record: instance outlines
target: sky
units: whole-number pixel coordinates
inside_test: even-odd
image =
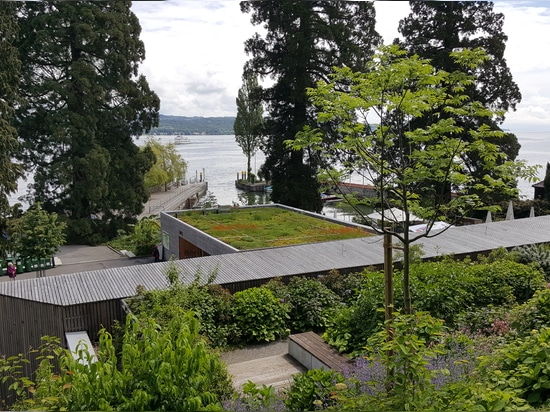
[[[139,19],[142,29],[141,38],[145,45],[146,57],[139,70],[146,76],[151,87],[161,99],[160,113],[167,115],[216,117],[237,115],[235,100],[242,83],[242,68],[249,58],[244,51],[244,41],[262,29],[251,24],[249,15],[241,13],[238,0],[166,0],[162,1],[134,1],[132,9]],[[550,132],[550,0],[532,1],[494,1],[494,11],[505,14],[504,32],[509,37],[506,46],[505,57],[514,79],[522,94],[522,100],[514,112],[509,112],[503,127],[515,132],[525,131]],[[399,20],[409,14],[408,1],[376,1],[377,22],[376,27],[387,45],[398,35],[397,29]]]

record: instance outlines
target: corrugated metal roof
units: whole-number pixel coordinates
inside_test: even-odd
[[[174,261],[180,270],[182,282],[191,282],[199,271],[205,279],[213,271],[217,270],[218,274],[215,283],[223,284],[327,271],[331,269],[344,269],[380,265],[383,261],[383,236],[374,236],[365,238],[247,251],[236,253]],[[134,295],[138,284],[150,290],[166,288],[169,284],[166,275],[170,262],[160,262],[148,264],[70,274],[0,283],[0,294],[28,300],[63,306],[126,298]],[[550,216],[539,217],[497,222],[452,228],[434,237],[420,239],[416,242],[423,245],[424,259],[447,254],[471,254],[503,247],[510,248],[516,246],[550,242]]]

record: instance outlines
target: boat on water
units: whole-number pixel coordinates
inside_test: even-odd
[[[178,145],[183,144],[187,144],[191,143],[191,141],[188,136],[178,135],[174,138],[174,144]]]

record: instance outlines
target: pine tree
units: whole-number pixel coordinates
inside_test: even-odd
[[[264,176],[272,181],[273,190],[271,198],[275,202],[313,211],[321,211],[322,205],[317,178],[317,164],[307,151],[290,151],[283,142],[294,139],[296,134],[305,126],[314,122],[313,106],[307,97],[306,89],[315,86],[316,81],[325,79],[334,66],[345,65],[354,68],[360,68],[381,40],[375,29],[375,11],[372,3],[367,2],[268,0],[241,2],[241,10],[246,13],[252,13],[251,20],[254,25],[263,24],[267,32],[264,38],[257,34],[245,43],[245,51],[253,57],[247,64],[248,69],[264,78],[269,76],[275,83],[263,91],[263,96],[269,116],[265,123],[266,149],[266,161],[263,168]]]
[[[249,181],[252,172],[251,165],[251,159],[262,145],[263,140],[261,132],[261,128],[263,123],[263,108],[261,102],[258,98],[259,86],[257,76],[249,72],[243,73],[243,84],[239,91],[236,99],[237,109],[237,114],[234,124],[234,128],[235,138],[247,158],[247,172]]]
[[[434,68],[452,72],[458,70],[456,63],[449,57],[449,53],[454,50],[482,48],[489,57],[487,61],[470,73],[475,75],[477,82],[467,90],[468,97],[500,113],[491,119],[464,119],[454,116],[463,129],[462,133],[465,139],[469,139],[469,133],[482,122],[494,130],[501,130],[500,126],[505,118],[504,113],[509,110],[515,110],[516,105],[522,100],[518,85],[514,82],[504,56],[505,46],[507,38],[503,31],[504,15],[493,12],[493,3],[484,1],[434,1],[424,2],[410,1],[411,14],[399,22],[399,31],[404,38],[402,46],[412,55],[416,54],[431,61]],[[507,160],[516,160],[520,147],[516,136],[510,132],[503,137],[492,142],[499,146],[505,156],[501,160],[501,164]],[[482,161],[482,154],[470,153],[464,160],[467,171],[478,176],[493,175],[493,171],[486,168]],[[432,116],[450,116],[449,114],[434,113],[416,121],[415,126],[421,126],[429,123]],[[487,197],[482,193],[478,193],[488,203],[496,204],[502,199],[496,194]],[[517,187],[517,182],[512,180],[505,183],[510,187]]]
[[[158,124],[159,99],[150,89],[145,78],[138,73],[138,66],[145,56],[144,46],[139,37],[141,29],[137,17],[130,11],[130,1],[88,2],[81,1],[69,2],[44,1],[19,3],[20,42],[19,46],[24,72],[22,88],[28,103],[18,111],[19,132],[24,150],[21,157],[28,169],[34,172],[32,199],[43,203],[44,209],[68,215],[69,219],[69,231],[72,241],[100,241],[106,236],[115,235],[117,229],[133,221],[142,210],[148,194],[144,185],[144,175],[155,161],[152,153],[139,150],[132,138]],[[91,233],[98,237],[92,240]]]
[[[17,180],[22,174],[21,167],[12,160],[17,150],[17,132],[14,126],[15,107],[19,100],[18,88],[21,65],[15,43],[18,32],[18,28],[15,16],[15,4],[11,2],[1,2],[0,7],[0,123],[0,216],[4,216],[9,210],[8,195],[17,191]]]

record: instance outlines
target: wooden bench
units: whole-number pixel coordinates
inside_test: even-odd
[[[313,332],[306,332],[289,336],[288,351],[289,355],[309,370],[312,369],[331,369],[341,373],[350,366],[350,362],[349,358],[335,350],[322,340],[321,336]]]

